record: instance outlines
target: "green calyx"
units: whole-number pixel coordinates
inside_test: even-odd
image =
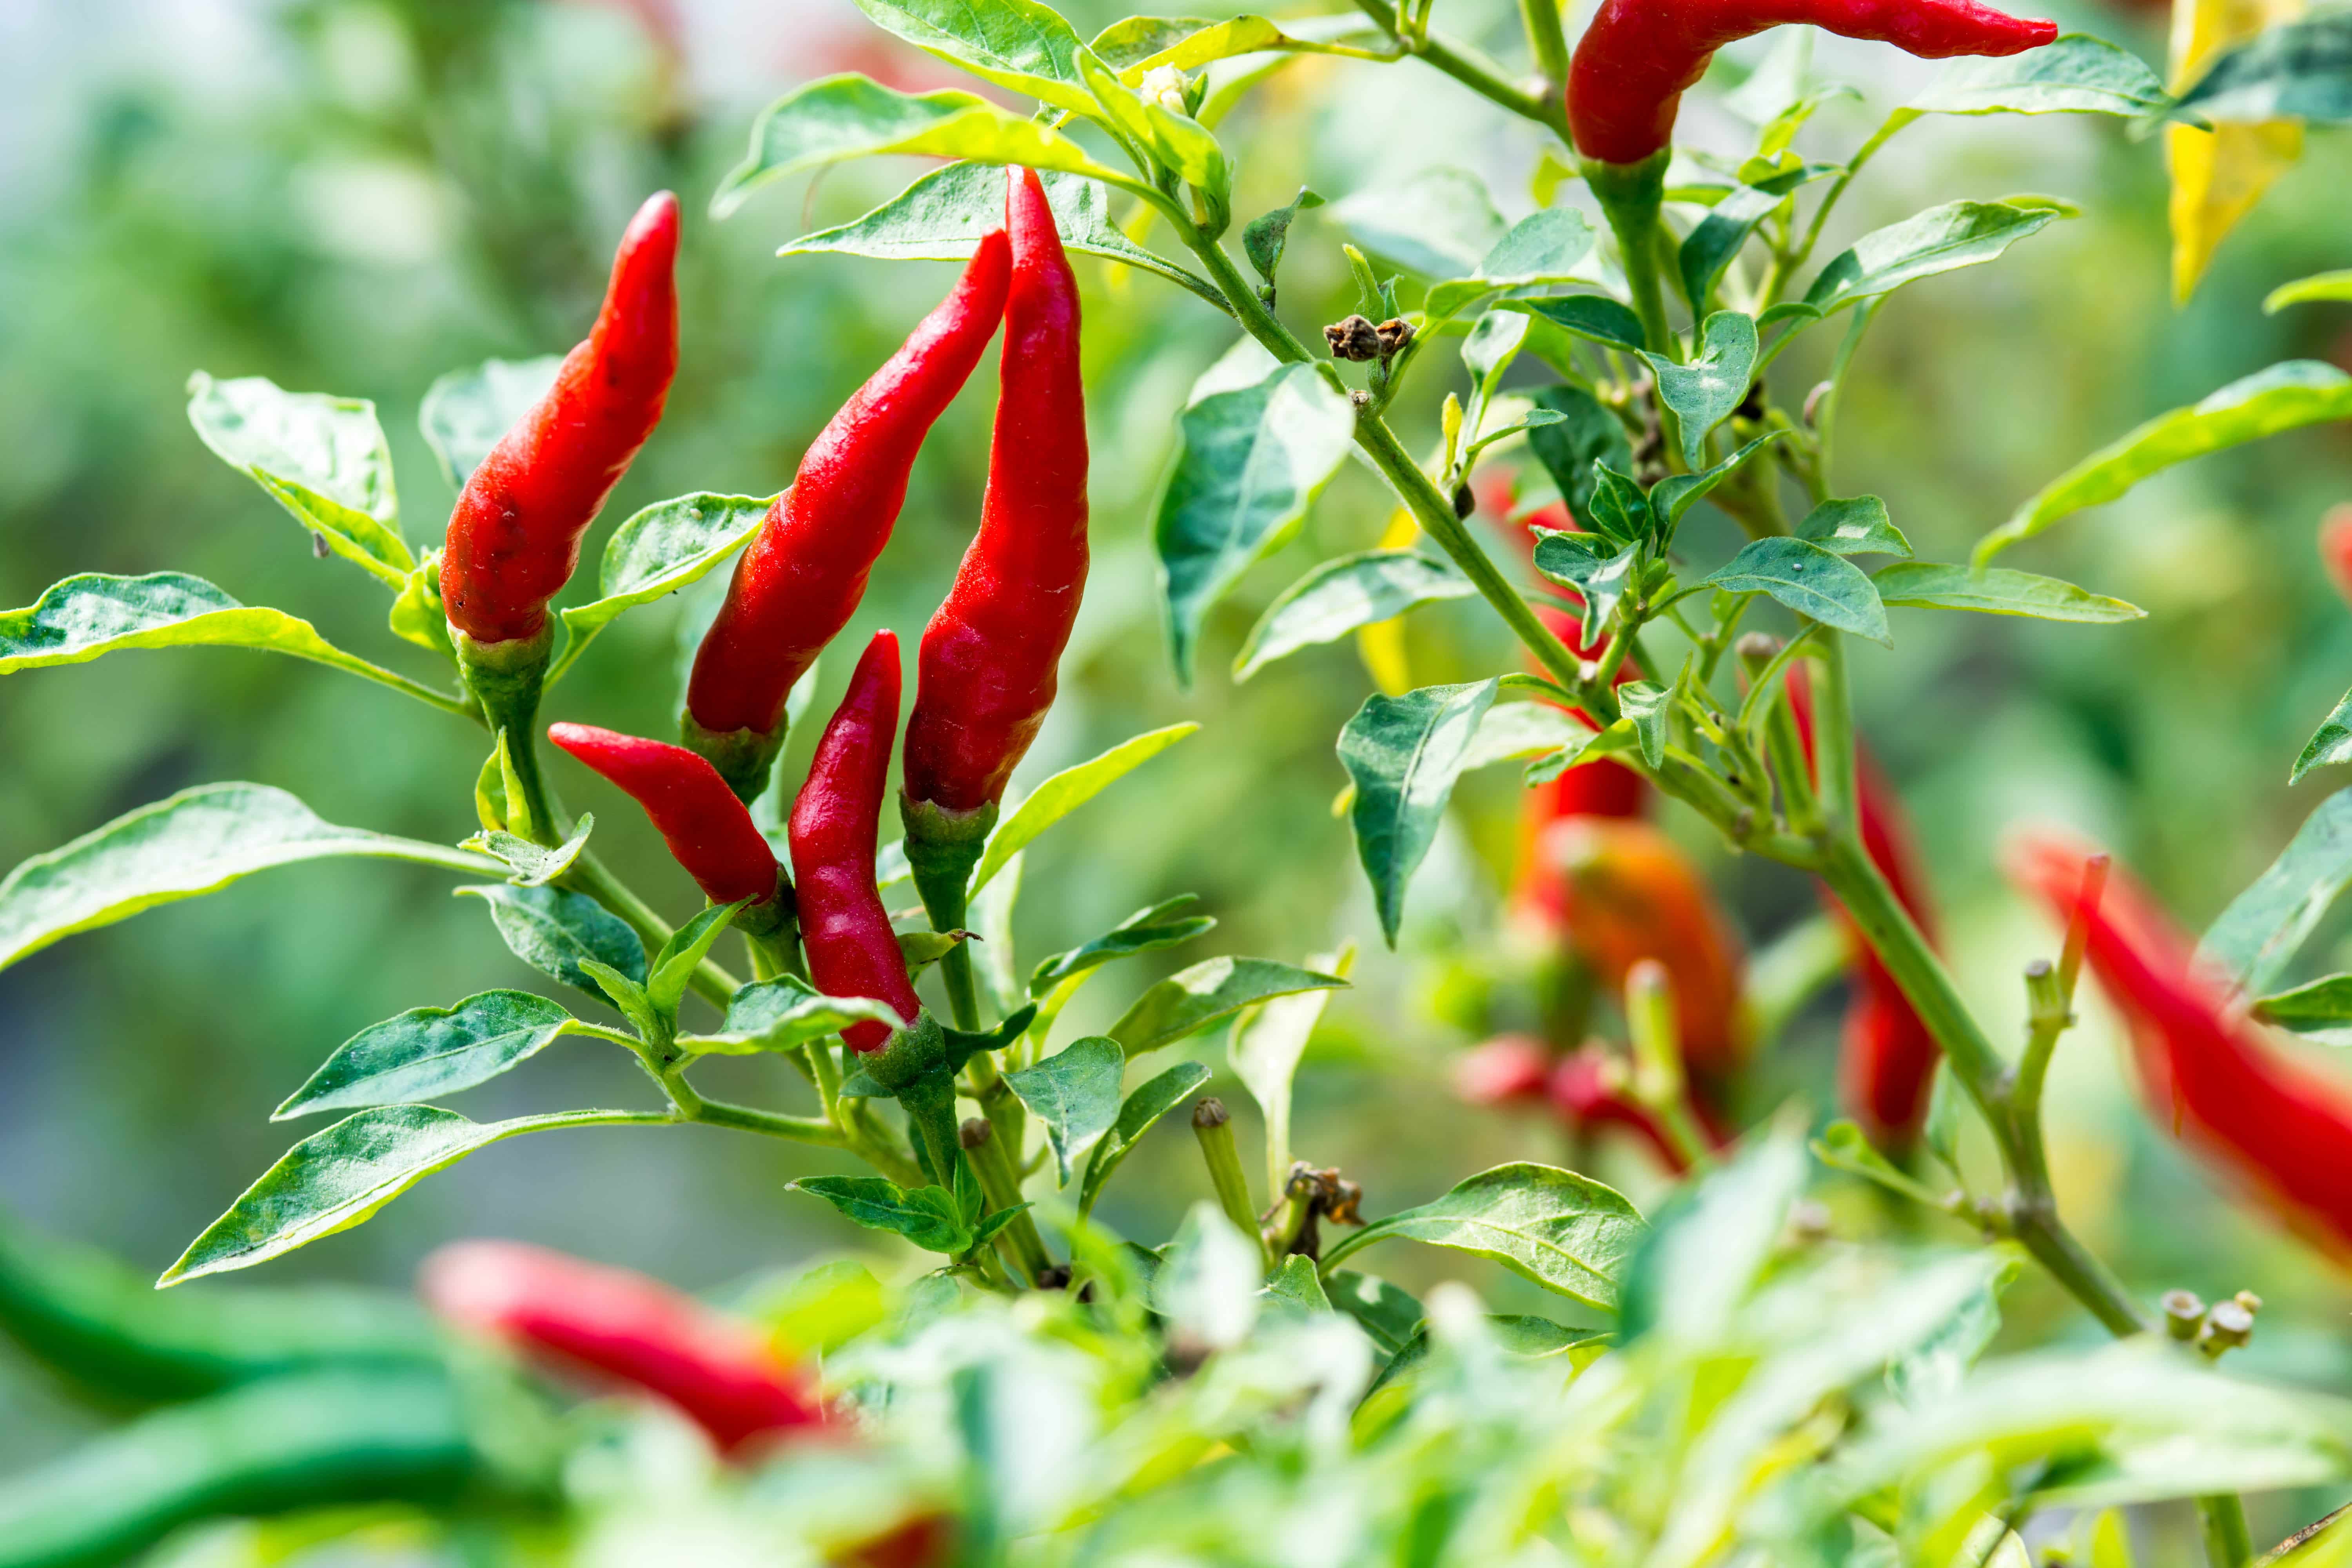
[[[1625,275],[1652,352],[1679,357],[1668,325],[1654,254],[1671,148],[1662,149],[1638,163],[1622,165],[1595,159],[1583,159],[1581,169],[1616,237]]]
[[[788,873],[779,866],[776,890],[769,899],[746,906],[733,920],[734,928],[782,952],[789,952],[797,942],[798,931],[796,893]]]
[[[452,626],[450,630],[462,681],[494,737],[505,733],[509,762],[524,800],[532,804],[532,838],[550,847],[560,842],[545,812],[535,808],[547,798],[538,772],[536,722],[545,677],[554,642],[554,625],[551,619],[536,637],[483,644]]]
[[[900,801],[906,852],[915,885],[936,931],[958,930],[964,921],[971,877],[999,816],[999,805],[992,802],[970,811],[957,811],[911,798],[902,792]]]
[[[781,722],[771,734],[746,728],[724,731],[709,730],[688,713],[680,717],[680,742],[709,762],[737,797],[748,805],[762,794],[772,778],[774,763],[785,742],[788,725]]]

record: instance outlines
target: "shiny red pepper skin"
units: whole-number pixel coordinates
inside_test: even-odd
[[[2088,912],[2085,960],[2126,1022],[2152,1117],[2244,1186],[2297,1234],[2341,1261],[2352,1262],[2352,1089],[2339,1076],[2315,1071],[2284,1056],[2194,963],[2195,944],[2137,885],[2117,869],[2109,871],[2098,905]],[[2077,845],[2045,837],[2026,841],[2011,858],[2011,875],[2065,923],[2076,910],[2087,852]]]
[[[1840,1078],[1843,1104],[1874,1143],[1894,1150],[1908,1146],[1924,1122],[1940,1047],[1860,931],[1824,888],[1821,895],[1838,914],[1854,952],[1854,991],[1842,1034]],[[1864,850],[1931,945],[1936,942],[1936,918],[1899,795],[1865,751],[1856,746],[1857,824]],[[1809,763],[1813,747],[1809,674],[1801,661],[1787,673],[1787,694]]]
[[[776,898],[780,890],[781,866],[744,805],[733,795],[709,762],[684,747],[573,722],[550,726],[549,740],[627,794],[645,809],[674,857],[713,903],[727,904],[749,898],[757,905]]]
[[[646,1277],[519,1243],[478,1239],[445,1246],[427,1258],[420,1270],[419,1289],[435,1312],[448,1321],[654,1394],[698,1423],[724,1453],[739,1454],[762,1437],[824,1426],[825,1414],[808,1377],[776,1356],[756,1331]]]
[[[853,673],[846,693],[817,745],[807,777],[790,815],[789,841],[811,981],[825,994],[881,1000],[911,1026],[920,1009],[903,956],[876,885],[877,837],[898,714],[900,693],[899,648],[892,631],[877,631]],[[890,1031],[878,1021],[853,1024],[844,1037],[856,1050],[871,1052],[887,1043]]]
[[[698,652],[686,699],[687,739],[732,774],[724,738],[744,731],[760,742],[780,739],[787,698],[793,687],[855,612],[903,504],[911,466],[928,432],[970,376],[1004,314],[1011,247],[1003,231],[984,235],[953,289],[840,410],[806,450],[792,488],[778,499],[737,563],[725,602]],[[730,776],[747,800],[758,795],[773,746],[756,744],[757,782]]]
[[[1699,80],[1717,48],[1774,26],[1809,24],[1846,37],[1890,43],[1921,58],[2011,55],[2052,42],[2058,34],[2054,22],[2015,18],[1969,0],[1604,0],[1574,50],[1568,89],[1568,116],[1575,147],[1585,158],[1620,165],[1638,164],[1668,146],[1681,94]]]
[[[571,351],[546,396],[503,437],[467,480],[448,524],[440,570],[440,588],[449,626],[480,645],[530,641],[545,629],[545,605],[566,584],[577,564],[582,537],[660,418],[677,358],[677,310],[673,270],[678,233],[677,199],[665,191],[645,202],[621,239],[602,310],[589,337]]]
[[[968,813],[996,803],[1054,701],[1059,660],[1078,610],[1087,568],[1087,436],[1079,354],[1080,316],[1076,284],[1035,172],[1016,170],[1007,203],[1013,269],[1006,310],[1000,398],[982,520],[949,595],[927,627],[919,648],[918,692],[908,726],[904,770],[907,799],[950,813]]]

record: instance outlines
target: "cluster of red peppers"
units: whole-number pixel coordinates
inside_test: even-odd
[[[681,865],[713,903],[744,903],[737,922],[753,936],[804,948],[813,982],[829,994],[881,1000],[911,1024],[920,1008],[875,880],[877,836],[900,708],[898,642],[886,629],[866,649],[789,816],[790,876],[747,810],[770,781],[791,689],[853,615],[899,511],[917,450],[1003,323],[1006,331],[992,465],[978,531],[922,643],[906,744],[904,807],[913,859],[944,836],[968,874],[1009,779],[1049,709],[1087,567],[1087,454],[1076,285],[1037,175],[1023,169],[1011,179],[1005,226],[984,236],[950,294],[824,427],[739,561],[723,607],[697,653],[677,745],[561,722],[549,738],[640,803]],[[468,481],[450,523],[440,570],[445,608],[471,686],[494,710],[502,683],[533,704],[552,639],[546,606],[575,569],[583,532],[658,419],[677,360],[676,200],[666,193],[648,201],[625,235],[595,331],[569,355],[551,390],[501,441]],[[845,1035],[859,1051],[879,1048],[890,1031],[868,1021]]]

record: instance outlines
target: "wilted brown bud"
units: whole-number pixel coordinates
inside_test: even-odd
[[[1374,329],[1381,357],[1385,359],[1395,355],[1410,344],[1414,335],[1414,330],[1411,323],[1401,318],[1392,318],[1381,323]]]
[[[1369,362],[1381,356],[1382,347],[1379,330],[1366,317],[1357,314],[1323,329],[1331,353],[1336,359],[1352,362]]]

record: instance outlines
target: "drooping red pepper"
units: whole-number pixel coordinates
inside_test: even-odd
[[[2129,1026],[2135,1058],[2153,1117],[2242,1185],[2305,1240],[2344,1261],[2352,1261],[2352,1085],[2287,1058],[2195,963],[2195,945],[2140,887],[2118,870],[2110,870],[2097,903],[2085,911],[2086,961]],[[2041,837],[2022,843],[2011,858],[2011,875],[2065,923],[2076,914],[2089,852],[2077,844]]]
[[[1689,1167],[1654,1114],[1633,1095],[1627,1066],[1605,1047],[1593,1042],[1557,1060],[1546,1086],[1547,1096],[1564,1123],[1574,1130],[1617,1126],[1639,1136],[1670,1173],[1681,1176]],[[1717,1150],[1727,1146],[1728,1137],[1709,1104],[1696,1096],[1691,1104],[1701,1131]]]
[[[1854,992],[1842,1032],[1840,1080],[1843,1104],[1873,1142],[1885,1148],[1902,1149],[1915,1138],[1924,1121],[1940,1047],[1862,932],[1824,886],[1821,895],[1844,924],[1855,957]],[[1937,924],[1924,876],[1898,795],[1867,752],[1856,744],[1856,819],[1864,849],[1931,945]],[[1809,674],[1801,660],[1788,670],[1786,692],[1809,765],[1813,760],[1813,739]]]
[[[899,648],[894,633],[877,631],[854,670],[847,691],[820,740],[789,821],[789,842],[810,979],[826,994],[883,1001],[911,1026],[920,1010],[905,960],[876,885],[877,840],[900,700]],[[880,1048],[891,1033],[880,1021],[864,1021],[844,1031],[847,1043],[861,1052]]]
[[[772,850],[746,809],[707,760],[684,747],[572,722],[551,725],[549,740],[629,795],[645,809],[672,854],[713,903],[725,904],[746,899],[754,900],[747,918],[791,891]]]
[[[1681,94],[1698,81],[1717,48],[1776,25],[1811,25],[1846,37],[1890,43],[1921,58],[2011,55],[2050,43],[2058,35],[2054,22],[2016,18],[1969,0],[1604,0],[1576,47],[1570,67],[1567,107],[1573,144],[1583,157],[1618,165],[1639,164],[1669,145]]]
[[[803,455],[793,487],[778,499],[736,565],[725,601],[698,650],[688,689],[683,739],[714,763],[737,794],[748,801],[761,794],[783,736],[785,703],[792,689],[854,613],[902,507],[912,464],[929,429],[966,382],[1004,314],[1011,247],[1002,230],[985,234],[953,289],[825,426]]]
[[[1080,363],[1080,310],[1076,284],[1036,173],[1015,169],[1007,198],[1013,274],[1007,301],[1000,396],[981,523],[948,595],[925,631],[919,657],[919,684],[906,737],[905,796],[910,808],[963,818],[994,806],[1045,718],[1056,691],[1058,663],[1077,614],[1087,567],[1087,431]]]
[[[497,445],[468,479],[447,526],[439,583],[449,626],[477,645],[529,644],[543,635],[547,603],[564,587],[577,564],[582,537],[661,416],[677,358],[677,310],[673,270],[679,226],[677,198],[663,191],[643,204],[620,241],[602,310],[589,337],[569,353],[550,391]]]
[[[810,1378],[780,1358],[755,1330],[645,1276],[520,1243],[475,1239],[446,1246],[426,1258],[419,1276],[420,1291],[435,1312],[454,1324],[487,1334],[515,1347],[644,1391],[669,1404],[700,1426],[724,1453],[738,1454],[762,1439],[823,1426],[826,1415]]]

